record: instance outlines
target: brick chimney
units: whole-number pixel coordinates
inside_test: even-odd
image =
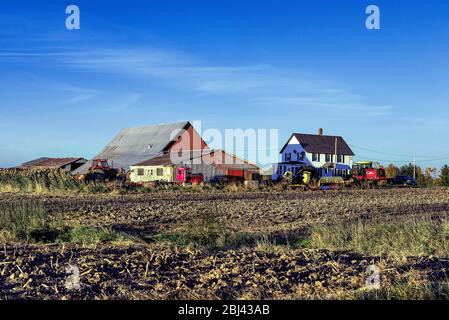
[[[324,132],[323,128],[319,128],[318,131],[318,135],[322,136]]]

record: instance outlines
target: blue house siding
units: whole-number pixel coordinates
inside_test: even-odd
[[[282,162],[305,162],[307,166],[308,165],[312,165],[312,164],[307,157],[307,154],[303,147],[299,144],[289,144],[284,150],[282,154]]]
[[[282,153],[282,162],[274,165],[273,168],[273,180],[276,180],[283,176],[288,170],[294,174],[300,171],[302,167],[307,166],[311,166],[312,164],[308,158],[305,149],[299,144],[290,144],[285,147]]]

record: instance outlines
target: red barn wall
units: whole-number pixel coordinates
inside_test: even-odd
[[[194,128],[193,126],[189,126],[189,128],[183,132],[179,139],[170,147],[169,152],[177,152],[189,150],[198,150],[209,149],[208,145],[204,141],[202,138]]]

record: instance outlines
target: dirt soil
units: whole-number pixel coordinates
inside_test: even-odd
[[[380,266],[384,284],[398,279],[410,270],[416,270],[422,277],[434,280],[448,280],[449,260],[430,257],[411,257],[402,261],[394,261],[387,258],[369,257],[348,252],[302,249],[279,252],[263,252],[250,247],[216,250],[208,250],[143,241],[130,245],[99,245],[94,247],[81,245],[7,244],[0,247],[0,298],[6,299],[260,299],[327,298],[339,291],[364,290],[367,266],[374,264]],[[449,194],[447,190],[398,189],[386,190],[325,192],[258,192],[236,193],[215,192],[201,193],[172,193],[121,195],[75,195],[61,196],[0,194],[0,202],[15,202],[25,198],[42,201],[49,212],[62,213],[67,224],[105,227],[141,239],[148,239],[160,233],[175,230],[202,212],[214,212],[227,220],[232,231],[265,234],[280,242],[304,233],[313,224],[351,219],[384,220],[425,215],[437,219],[446,219],[449,211]],[[67,279],[66,268],[69,264],[79,267],[81,290],[66,290],[65,285]]]
[[[249,250],[210,252],[191,251],[182,249],[177,250],[160,247],[107,247],[85,248],[69,246],[20,246],[18,247],[5,247],[0,254],[0,296],[4,299],[284,299],[307,298],[332,296],[335,292],[359,290],[365,286],[366,268],[373,263],[382,267],[382,283],[390,282],[411,269],[418,270],[425,276],[434,279],[443,279],[449,276],[449,259],[411,258],[399,265],[395,262],[348,253],[334,252],[323,250],[298,250],[288,253],[262,253]],[[80,273],[81,290],[68,290],[64,287],[67,280],[66,267],[70,265],[78,266]]]

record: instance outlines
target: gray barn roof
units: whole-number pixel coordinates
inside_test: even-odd
[[[190,122],[186,121],[177,123],[129,128],[123,130],[104,148],[102,152],[92,159],[104,159],[108,160],[109,164],[115,168],[121,168],[128,170],[131,165],[156,157],[166,150],[170,143],[177,139],[178,135],[191,126]],[[88,162],[73,173],[86,174],[89,168],[90,162]]]

